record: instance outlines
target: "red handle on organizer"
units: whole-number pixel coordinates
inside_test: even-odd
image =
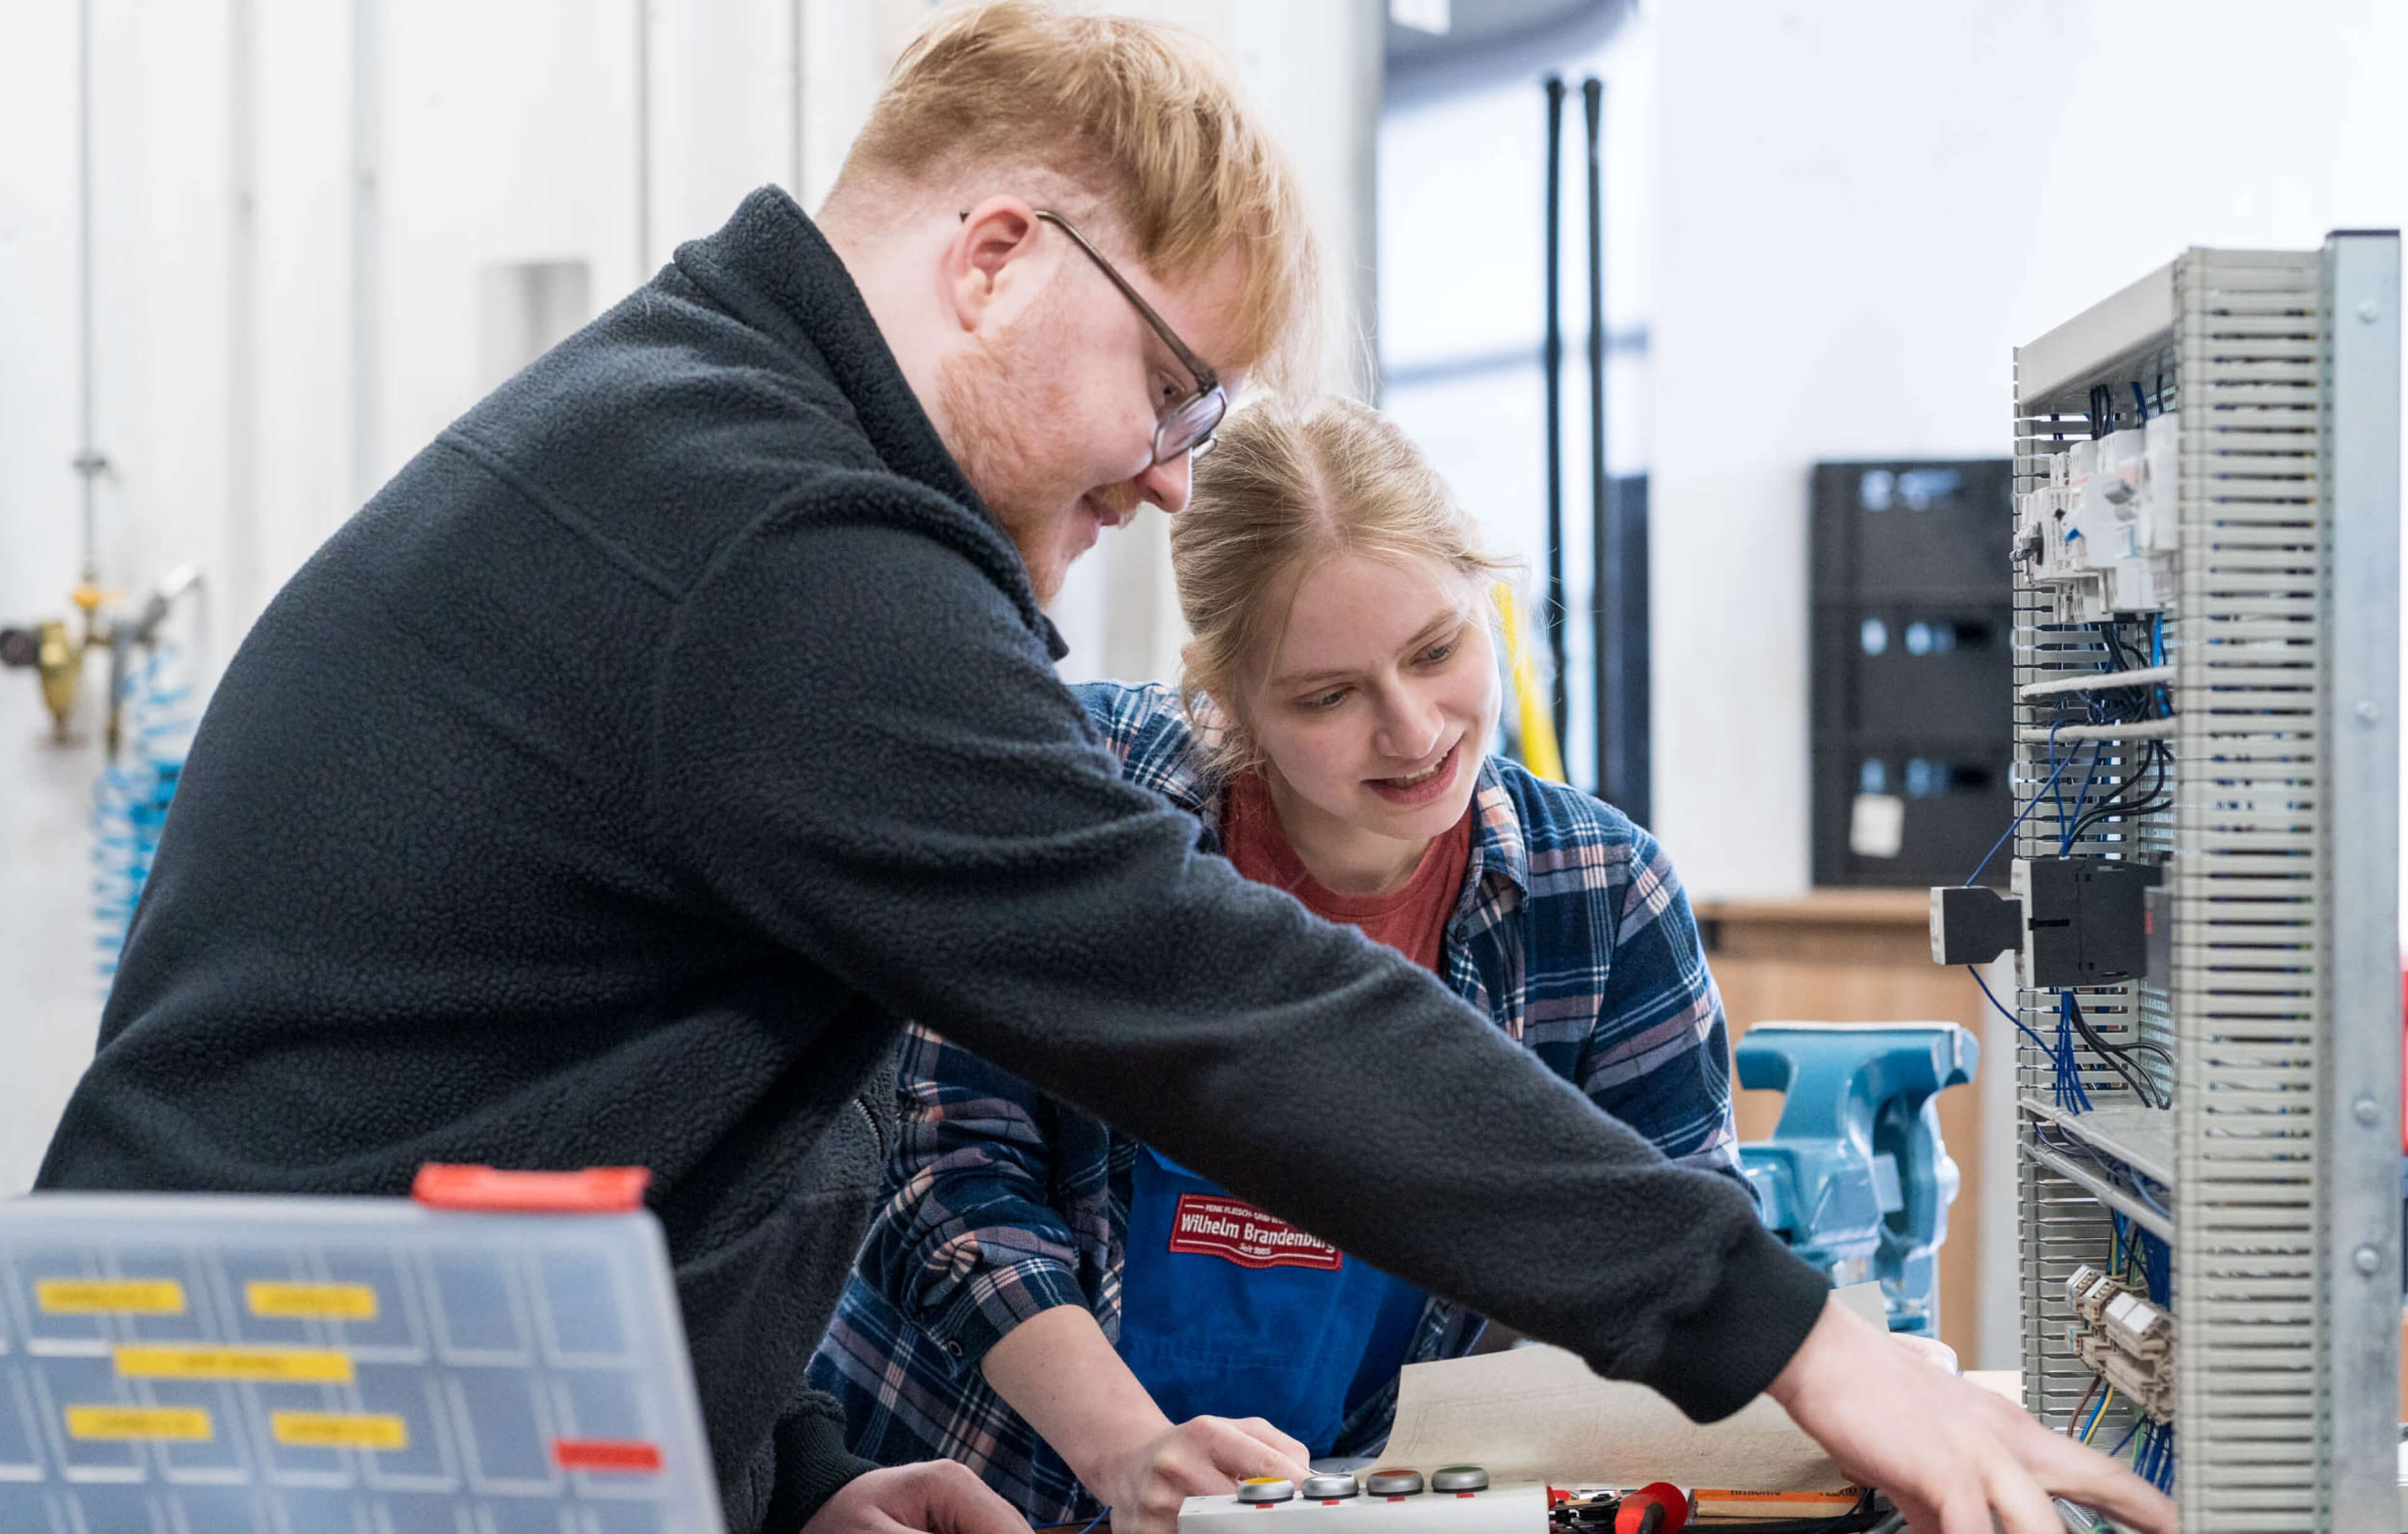
[[[412,1198],[427,1207],[454,1211],[521,1213],[624,1213],[639,1209],[651,1176],[645,1168],[593,1168],[574,1172],[508,1170],[486,1166],[429,1163],[421,1166],[412,1186]]]

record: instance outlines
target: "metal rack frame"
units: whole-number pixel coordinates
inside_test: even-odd
[[[2016,488],[2043,481],[2047,455],[2087,435],[2090,388],[2111,385],[2124,423],[2172,410],[2179,419],[2177,597],[2162,626],[2173,720],[2048,736],[2049,682],[2097,672],[2104,647],[2093,625],[2055,624],[2048,595],[2017,573],[2016,626],[2018,856],[2057,851],[2051,763],[2082,749],[2081,781],[2057,784],[2071,817],[2140,770],[2148,736],[2172,741],[2172,810],[2100,822],[2075,850],[2162,863],[2173,917],[2172,974],[2079,995],[2086,1017],[2111,1043],[2138,1037],[2167,1049],[2172,1110],[2146,1108],[2099,1054],[2076,1047],[2090,1112],[2056,1106],[2050,1057],[2027,1038],[2016,1051],[2025,1400],[2044,1421],[2062,1424],[2092,1380],[2067,1344],[2066,1274],[2107,1254],[2111,1209],[2168,1241],[2172,1254],[2178,1506],[2186,1534],[2302,1528],[2388,1530],[2401,1527],[2395,1471],[2401,1291],[2399,790],[2400,239],[2395,232],[2340,232],[2307,252],[2193,250],[2014,352]],[[2025,990],[2015,1001],[2022,1021],[2044,1037],[2057,1027],[2057,993]]]

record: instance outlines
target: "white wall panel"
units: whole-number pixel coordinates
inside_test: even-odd
[[[1720,896],[1796,894],[1808,883],[1806,503],[1808,466],[1818,458],[2004,455],[2010,350],[2191,244],[2311,246],[2333,226],[2401,225],[2408,212],[2408,10],[2378,0],[2308,0],[2274,10],[2242,0],[1932,6],[1899,0],[1829,7],[1793,0],[1685,0],[1660,7],[1661,196],[1654,311],[1653,542],[1656,823],[1695,893]]]
[[[395,468],[475,400],[486,381],[479,325],[485,273],[496,264],[581,261],[597,312],[666,261],[678,241],[716,229],[748,190],[802,173],[806,206],[817,206],[900,47],[932,8],[924,0],[647,0],[649,218],[638,252],[638,0],[94,0],[97,439],[117,468],[99,495],[103,584],[140,592],[174,564],[197,559],[207,570],[220,661],[283,580]],[[77,4],[13,6],[0,62],[0,623],[62,614],[78,566],[75,393]],[[101,993],[91,938],[88,814],[97,746],[54,747],[30,675],[0,672],[0,1196],[28,1184],[64,1097],[89,1056]],[[1163,0],[1146,11],[1183,21],[1233,53],[1368,283],[1368,169],[1377,95],[1378,7],[1366,0],[1297,9],[1272,0]],[[1107,549],[1062,609],[1087,674],[1167,675],[1179,640],[1158,516]],[[352,233],[354,17],[375,20],[366,64],[376,105],[366,186],[374,195],[372,284],[359,289]],[[353,404],[369,405],[369,452],[354,468]],[[353,348],[354,299],[369,298],[366,349]]]

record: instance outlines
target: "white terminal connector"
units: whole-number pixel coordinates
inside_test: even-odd
[[[2173,557],[2178,533],[2177,417],[2159,414],[2140,426],[2077,443],[2068,452],[2048,456],[2049,483],[2017,495],[2014,556],[2035,584],[2052,593],[2058,623],[2091,622],[2114,614],[2163,611],[2173,598]]]
[[[2149,1417],[2161,1423],[2172,1421],[2173,1412],[2173,1317],[2138,1292],[2085,1265],[2069,1276],[2065,1294],[2075,1317],[2068,1332],[2068,1341],[2081,1360],[2108,1383],[2132,1399]]]

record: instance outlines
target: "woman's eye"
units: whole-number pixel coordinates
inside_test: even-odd
[[[1453,640],[1429,647],[1421,657],[1426,665],[1439,665],[1450,658],[1455,651],[1455,646]]]
[[[1325,694],[1319,695],[1301,700],[1301,707],[1309,710],[1324,710],[1336,707],[1346,695],[1345,689],[1336,689]]]

